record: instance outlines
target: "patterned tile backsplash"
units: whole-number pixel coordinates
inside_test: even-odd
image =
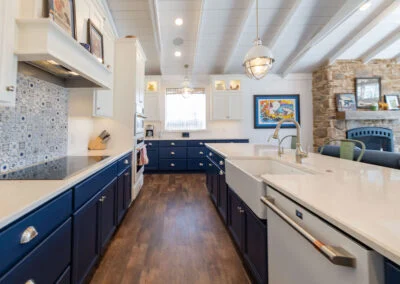
[[[4,107],[0,106],[0,172],[7,172],[63,156],[67,155],[68,131],[68,90],[57,85],[19,73],[17,80],[16,107]]]

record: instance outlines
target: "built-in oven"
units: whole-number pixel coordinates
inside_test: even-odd
[[[145,129],[145,121],[146,117],[143,115],[139,113],[136,113],[135,118],[135,134],[136,136],[142,134],[144,135]]]
[[[144,138],[144,133],[139,133],[135,135],[136,142],[135,140],[135,150],[133,154],[134,155],[133,159],[134,163],[134,165],[132,168],[132,174],[134,178],[134,185],[132,189],[132,195],[134,200],[139,193],[139,192],[143,184],[143,179],[144,165],[142,165],[141,160],[141,152],[144,147],[145,147]]]

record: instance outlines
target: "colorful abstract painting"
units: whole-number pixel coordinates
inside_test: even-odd
[[[293,119],[300,123],[300,108],[299,95],[254,95],[254,128],[275,128],[278,122],[283,119]],[[296,126],[292,123],[283,123],[281,128],[293,128]]]

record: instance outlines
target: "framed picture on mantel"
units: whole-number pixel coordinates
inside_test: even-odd
[[[356,110],[356,108],[355,95],[350,93],[344,93],[342,94],[336,94],[336,97],[337,111],[341,111]]]
[[[299,95],[254,95],[254,129],[269,128],[275,128],[278,122],[283,119],[293,119],[300,123],[300,104]],[[292,123],[284,123],[281,128],[295,128],[295,125]]]
[[[372,77],[368,78],[356,78],[355,80],[356,96],[357,108],[370,108],[374,105],[376,105],[379,103],[381,95],[381,78],[377,77]]]

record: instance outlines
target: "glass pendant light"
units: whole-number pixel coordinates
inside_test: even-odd
[[[187,64],[185,64],[184,67],[186,69],[185,74],[184,80],[182,84],[181,93],[184,98],[186,98],[192,94],[193,93],[193,89],[191,85],[191,83],[189,79],[188,70],[189,65]]]
[[[243,66],[245,69],[246,74],[249,78],[259,80],[266,76],[266,75],[272,67],[274,60],[271,50],[267,47],[263,45],[259,37],[258,18],[258,0],[256,0],[256,21],[257,37],[254,42],[254,46],[248,51],[244,59]]]

